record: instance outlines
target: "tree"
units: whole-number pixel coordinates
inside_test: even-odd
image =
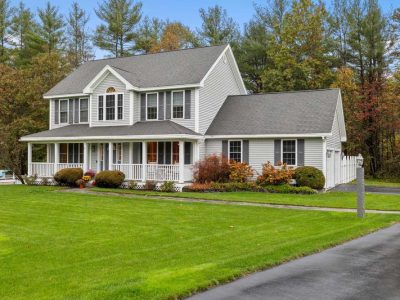
[[[155,18],[150,19],[150,18],[146,16],[143,21],[139,28],[134,50],[143,53],[149,53],[153,47],[160,43],[162,34],[165,24],[161,19]]]
[[[100,48],[111,52],[113,56],[118,57],[128,55],[134,47],[135,33],[134,31],[135,27],[139,22],[141,18],[141,13],[142,3],[138,2],[134,4],[133,0],[105,0],[95,11],[97,16],[106,23],[97,27],[94,38],[94,44]]]
[[[78,67],[82,63],[94,57],[90,43],[89,35],[87,25],[89,18],[84,10],[80,8],[78,2],[73,2],[67,21],[68,48],[68,52],[71,62],[74,67]]]
[[[65,40],[65,34],[64,30],[65,24],[63,20],[63,16],[59,13],[58,8],[54,6],[49,2],[47,2],[46,7],[38,10],[39,21],[39,25],[36,34],[31,36],[31,42],[33,48],[40,52],[46,52],[50,54],[55,51],[63,49]]]
[[[267,56],[271,58],[271,62],[267,67],[262,77],[265,91],[277,91],[309,89],[326,88],[333,82],[334,78],[332,70],[333,61],[333,57],[330,52],[330,38],[328,32],[327,23],[328,15],[323,4],[315,4],[310,0],[293,1],[291,9],[283,15],[282,24],[276,22],[272,26],[278,34],[274,35],[270,39],[267,51]]]
[[[12,19],[12,23],[10,27],[10,33],[12,37],[10,43],[15,49],[16,54],[15,57],[14,63],[18,66],[29,64],[32,57],[32,52],[29,46],[29,39],[34,33],[37,29],[37,25],[35,21],[32,12],[27,8],[25,6],[23,2],[20,2],[18,6]]]
[[[10,6],[9,1],[10,0],[0,0],[0,62],[5,62],[8,58],[8,50],[6,46],[10,41],[9,29],[10,29],[12,15],[13,11]]]
[[[185,26],[179,22],[173,22],[167,24],[164,28],[161,38],[160,42],[156,44],[151,48],[150,52],[155,53],[155,52],[168,51],[189,48],[199,46],[199,42],[189,28]]]
[[[202,20],[202,24],[201,29],[198,29],[198,33],[203,44],[212,46],[235,42],[237,42],[239,38],[240,34],[239,30],[238,25],[232,18],[228,16],[227,11],[220,6],[216,5],[216,6],[207,8],[207,12],[204,8],[200,9],[200,16]]]

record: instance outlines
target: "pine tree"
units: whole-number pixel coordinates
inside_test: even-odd
[[[165,24],[161,19],[155,18],[150,19],[150,18],[146,16],[143,21],[139,28],[134,49],[140,53],[149,53],[153,47],[157,47],[155,46],[160,43],[163,30],[164,30]]]
[[[199,12],[202,20],[202,24],[201,28],[197,30],[201,41],[202,41],[203,45],[209,45],[211,46],[224,44],[229,43],[234,43],[238,41],[240,36],[239,27],[237,23],[232,18],[228,16],[227,11],[220,6],[217,5],[213,7],[209,7],[206,12],[206,10],[202,8]]]
[[[9,32],[10,30],[11,20],[13,12],[13,10],[10,6],[9,0],[0,0],[0,62],[4,63],[5,62],[7,61],[9,56],[9,52],[6,46],[11,40],[11,37]]]
[[[96,14],[105,24],[100,25],[96,28],[96,32],[94,38],[94,44],[100,48],[111,52],[113,56],[118,57],[130,54],[134,48],[134,43],[136,35],[135,32],[135,28],[141,18],[141,13],[142,3],[138,2],[134,4],[133,0],[105,0],[99,7],[99,8],[95,10]]]

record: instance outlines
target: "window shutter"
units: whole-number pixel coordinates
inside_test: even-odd
[[[243,146],[242,153],[243,157],[242,158],[242,162],[247,163],[249,163],[249,140],[243,140],[242,144]]]
[[[171,164],[171,142],[166,142],[165,145],[165,154],[166,152],[165,159],[165,164]]]
[[[74,123],[78,123],[80,122],[79,117],[79,112],[80,108],[79,103],[79,99],[77,98],[75,99],[74,100]]]
[[[280,139],[276,139],[275,141],[274,139],[274,164],[276,167],[281,160],[281,141]]]
[[[190,142],[185,142],[184,145],[184,164],[187,165],[192,163],[191,155],[192,151],[192,143]]]
[[[158,142],[158,164],[162,164],[166,163],[164,161],[164,142]]]
[[[74,113],[73,107],[74,99],[69,99],[69,113],[68,111],[69,119],[69,124],[72,124],[73,122],[74,117],[73,113]]]
[[[226,157],[227,159],[228,157],[228,140],[222,140],[222,155]]]
[[[304,139],[298,139],[297,142],[297,166],[304,166]]]
[[[55,124],[59,124],[59,100],[57,99],[55,100],[54,101],[54,122]]]
[[[145,121],[146,119],[146,94],[144,93],[141,94],[140,105],[141,109],[140,112],[141,112],[140,114],[141,118],[140,116],[141,121]]]
[[[191,90],[186,90],[185,93],[185,114],[184,118],[186,119],[190,119],[191,117]]]
[[[159,95],[158,112],[158,119],[160,120],[164,120],[164,92],[159,92],[159,93],[158,97]]]
[[[168,91],[166,93],[166,119],[171,119],[171,93],[172,92]]]

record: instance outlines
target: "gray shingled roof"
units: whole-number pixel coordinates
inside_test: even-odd
[[[147,135],[145,136],[156,135],[200,135],[193,131],[174,122],[167,120],[165,121],[160,121],[138,122],[130,126],[111,126],[91,127],[87,124],[78,124],[70,125],[29,135],[22,137],[21,140],[31,139],[40,140],[40,138],[57,138],[64,139],[80,137],[102,137],[125,136],[140,136]]]
[[[90,82],[106,65],[110,66],[135,87],[142,88],[146,88],[177,85],[196,84],[200,83],[203,78],[227,45],[207,47],[165,52],[127,57],[96,60],[87,62],[82,65],[46,93],[44,96],[55,96],[65,94],[78,94],[83,92],[83,90]]]
[[[240,135],[263,134],[298,134],[329,133],[331,132],[340,89],[326,89],[324,90],[317,90],[290,92],[249,95],[229,96],[219,111],[216,117],[207,131],[206,135]]]

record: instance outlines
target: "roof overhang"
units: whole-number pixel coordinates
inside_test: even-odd
[[[20,140],[22,142],[37,142],[41,143],[48,142],[65,142],[78,141],[82,142],[91,141],[91,142],[96,141],[120,141],[125,142],[129,141],[146,140],[174,140],[181,139],[192,140],[196,140],[203,139],[203,137],[199,135],[181,134],[175,134],[171,135],[134,135],[112,136],[84,136],[62,137],[21,137]]]
[[[89,94],[79,93],[77,94],[63,94],[55,96],[44,95],[43,98],[46,99],[61,98],[65,98],[82,97],[89,97]]]
[[[332,135],[331,131],[330,133],[316,133],[300,134],[302,133],[294,134],[246,134],[236,135],[238,134],[230,135],[206,135],[205,138],[208,139],[235,139],[233,138],[241,139],[256,138],[254,139],[261,138],[312,138],[332,136]]]

